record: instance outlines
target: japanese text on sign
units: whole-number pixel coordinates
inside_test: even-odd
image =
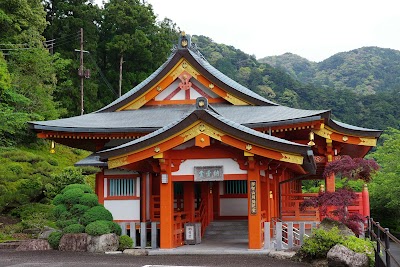
[[[194,181],[223,181],[224,179],[223,170],[223,166],[203,166],[201,167],[194,167]]]
[[[253,215],[257,214],[257,208],[256,191],[256,181],[250,181],[250,204],[251,214]]]

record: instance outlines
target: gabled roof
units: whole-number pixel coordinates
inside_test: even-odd
[[[138,98],[154,86],[183,58],[196,68],[201,74],[211,82],[227,91],[229,93],[239,98],[252,105],[261,106],[278,106],[278,104],[266,99],[247,88],[234,81],[209,64],[204,58],[199,55],[199,53],[186,48],[187,49],[176,49],[170,56],[165,63],[146,79],[138,85],[122,96],[108,105],[95,112],[111,112],[116,111],[131,102]]]
[[[182,118],[165,126],[162,128],[140,138],[116,147],[101,151],[96,153],[100,158],[102,160],[106,160],[111,157],[117,157],[123,155],[149,147],[179,133],[196,122],[200,121],[208,124],[216,128],[221,131],[226,133],[248,143],[280,152],[290,153],[300,155],[304,157],[303,168],[307,171],[311,173],[315,171],[315,164],[312,151],[310,147],[282,139],[259,132],[225,118],[206,108],[200,108],[192,111]],[[199,97],[198,101],[202,99]]]

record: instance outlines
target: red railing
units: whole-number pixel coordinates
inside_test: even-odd
[[[206,207],[206,201],[201,201],[200,204],[199,208],[195,211],[195,222],[200,222],[201,224],[201,236],[203,236],[206,228],[208,225],[208,221],[207,217],[208,215]]]
[[[151,221],[154,222],[159,222],[160,220],[160,196],[158,195],[152,195],[150,199],[150,205],[151,209],[150,213]]]
[[[184,225],[189,222],[188,217],[186,212],[175,212],[174,215],[173,237],[173,239],[175,248],[176,247],[184,245]]]

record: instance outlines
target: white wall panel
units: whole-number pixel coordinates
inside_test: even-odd
[[[105,200],[104,203],[104,207],[108,209],[112,214],[114,220],[140,220],[140,200]]]
[[[194,167],[197,166],[223,166],[223,170],[224,174],[247,174],[247,170],[241,170],[238,163],[232,159],[230,158],[222,158],[220,159],[190,159],[185,161],[181,163],[180,168],[178,171],[171,173],[174,175],[193,175],[194,173]]]

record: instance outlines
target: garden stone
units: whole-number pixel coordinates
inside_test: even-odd
[[[118,249],[119,243],[119,239],[117,235],[115,234],[103,234],[105,235],[97,236],[89,236],[88,241],[87,251],[90,252],[104,252],[115,251]]]
[[[327,255],[328,262],[328,266],[331,267],[368,267],[369,265],[369,260],[367,255],[363,253],[357,253],[342,245],[335,245],[334,247],[330,249]]]
[[[87,251],[89,235],[85,233],[80,233],[82,234],[64,234],[61,239],[60,241],[59,248],[60,251],[76,251],[83,252]]]
[[[24,242],[21,245],[16,248],[17,251],[35,251],[52,250],[51,246],[50,245],[47,240],[39,239],[34,239],[36,240],[32,240]]]
[[[49,235],[53,232],[59,231],[55,229],[50,227],[45,227],[42,233],[40,234],[38,238],[41,239],[48,239]]]
[[[327,231],[331,230],[333,227],[337,227],[339,230],[339,234],[343,236],[355,236],[354,232],[347,227],[347,226],[340,222],[326,217],[322,220],[320,225],[319,227]]]

